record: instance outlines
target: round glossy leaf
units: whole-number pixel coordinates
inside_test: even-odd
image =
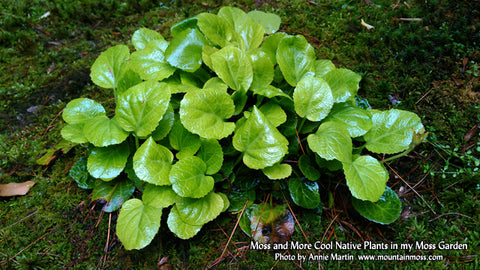
[[[231,97],[222,89],[214,89],[210,88],[197,91],[193,91],[186,94],[181,102],[180,109],[180,118],[184,127],[191,132],[199,135],[204,138],[221,139],[231,134],[235,128],[235,123],[224,121],[232,116],[235,110],[235,106]]]
[[[185,222],[180,218],[177,210],[175,206],[171,210],[167,220],[167,224],[170,230],[178,237],[185,240],[191,238],[197,234],[201,229],[203,225],[192,225],[188,224]]]
[[[369,112],[361,108],[352,106],[346,103],[342,103],[334,106],[327,118],[326,121],[332,121],[339,125],[343,126],[348,130],[351,137],[358,137],[363,135],[372,128],[372,121]]]
[[[102,210],[106,212],[113,212],[119,209],[125,201],[129,199],[132,195],[135,189],[135,185],[127,179],[118,179],[108,182],[98,180],[96,181],[92,193],[92,201],[97,201],[101,202],[105,204]]]
[[[142,79],[147,80],[153,80],[160,81],[170,76],[174,73],[176,69],[167,62],[164,52],[169,43],[164,40],[153,40],[146,45],[145,49],[132,53],[130,61],[130,68],[136,71],[140,75]]]
[[[329,72],[322,77],[330,86],[335,103],[344,102],[348,100],[354,101],[354,98],[359,88],[359,84],[361,80],[361,76],[354,72],[350,70],[346,69],[334,69]]]
[[[69,172],[69,176],[76,181],[79,187],[85,189],[90,189],[94,188],[95,183],[95,179],[90,176],[87,169],[87,159],[83,157],[76,161],[75,164],[70,168]]]
[[[322,77],[330,71],[336,69],[336,68],[332,61],[328,60],[319,60],[315,61],[315,75],[318,77]]]
[[[392,109],[390,110],[381,112],[373,110],[371,111],[373,126],[364,136],[366,143],[366,148],[371,151],[377,153],[382,153],[391,154],[403,151],[409,147],[413,140],[414,132],[420,133],[423,128],[420,118],[415,113],[396,109]]]
[[[256,169],[262,169],[273,165],[279,162],[288,151],[288,141],[265,117],[254,105],[254,108],[248,119],[241,126],[237,128],[233,137],[233,145],[235,149],[243,153],[243,161],[249,168]]]
[[[320,173],[308,155],[303,155],[299,158],[298,165],[301,171],[305,177],[312,181],[315,181],[319,179],[321,175]]]
[[[218,77],[212,77],[208,81],[207,80],[203,86],[203,89],[210,89],[208,88],[216,89],[220,89],[226,92],[228,89],[228,85],[227,85]]]
[[[83,131],[85,125],[84,123],[81,123],[77,124],[67,124],[63,127],[61,131],[61,135],[64,139],[74,143],[86,143],[89,141],[88,140],[84,134]]]
[[[138,199],[131,199],[124,203],[121,209],[118,217],[116,234],[124,246],[126,250],[141,249],[148,245],[153,239],[159,230],[162,210],[146,205],[144,205],[142,201]]]
[[[265,31],[263,27],[259,24],[255,22],[255,20],[248,16],[242,16],[237,18],[235,22],[235,30],[237,34],[237,39],[239,47],[243,50],[246,51],[253,49],[258,48],[262,42]]]
[[[120,79],[117,84],[117,91],[116,89],[117,96],[129,89],[129,88],[134,86],[142,82],[142,79],[138,73],[130,69],[128,69],[123,75]]]
[[[106,116],[98,116],[85,123],[84,127],[83,132],[90,143],[97,147],[103,147],[111,145],[118,144],[122,143],[128,137],[129,133],[125,131],[112,119],[110,119]]]
[[[274,76],[274,67],[270,59],[266,53],[258,49],[251,53],[249,55],[252,64],[253,78],[250,88],[253,89],[260,89],[265,88],[269,86],[273,80]]]
[[[130,55],[128,47],[125,45],[118,45],[111,47],[104,52],[103,51],[95,61],[91,68],[91,72],[90,76],[93,82],[97,85],[104,88],[116,89],[119,80],[128,69],[128,59]]]
[[[276,128],[287,121],[287,116],[285,112],[281,107],[281,106],[276,103],[272,102],[268,102],[260,107],[260,110],[263,114]]]
[[[259,24],[264,28],[265,32],[265,34],[274,34],[279,28],[281,23],[281,19],[278,15],[271,13],[267,13],[262,11],[258,11],[256,10],[254,11],[250,11],[248,14],[255,22]]]
[[[352,197],[352,204],[357,211],[363,216],[368,219],[377,223],[384,224],[384,225],[392,223],[397,220],[401,213],[401,207],[402,205],[400,200],[396,193],[389,187],[387,186],[384,193],[376,203],[373,203],[369,201],[360,200]]]
[[[283,32],[278,32],[274,34],[265,38],[260,49],[266,53],[269,57],[273,65],[277,65],[277,61],[276,57],[278,45],[281,39],[288,35],[287,34]]]
[[[333,97],[329,86],[323,79],[315,77],[305,77],[299,81],[294,91],[293,96],[295,110],[299,116],[303,118],[305,117],[311,121],[319,121],[326,117],[330,111],[333,105]]]
[[[216,52],[210,55],[211,60],[213,69],[220,78],[231,88],[235,90],[248,90],[251,84],[253,79],[253,75],[252,66],[248,57],[246,53],[238,48],[231,46],[227,46]]]
[[[204,161],[207,167],[206,174],[208,175],[212,175],[216,173],[221,169],[223,162],[223,151],[221,146],[217,140],[211,139],[206,140],[202,140],[200,150],[196,155]]]
[[[171,186],[158,186],[150,184],[147,184],[143,192],[142,198],[143,204],[156,208],[161,209],[172,205],[177,202],[180,198],[173,190]]]
[[[303,180],[299,178],[290,178],[289,181],[289,189],[291,197],[295,204],[305,208],[312,209],[317,208],[321,203],[320,199],[319,190],[318,184],[316,182],[308,181]]]
[[[299,81],[309,72],[313,71],[315,60],[315,53],[314,49],[302,35],[298,35],[296,36],[287,36],[281,39],[279,43],[276,55],[276,59],[279,65],[285,80],[292,86],[296,86]]]
[[[291,100],[291,97],[280,89],[275,87],[271,85],[270,85],[265,88],[257,89],[252,89],[253,92],[258,95],[264,96],[270,98],[276,97],[276,96],[280,97],[284,97]]]
[[[213,192],[200,199],[188,198],[183,198],[178,202],[176,203],[175,207],[178,212],[180,218],[187,224],[197,226],[202,225],[213,220],[220,214],[224,207],[224,203],[221,196]]]
[[[205,175],[207,168],[203,160],[195,156],[190,156],[182,159],[173,165],[170,175],[170,181],[172,184],[173,190],[182,197],[199,198],[203,197],[213,190],[214,183],[214,179],[210,176]]]
[[[274,165],[263,169],[262,168],[262,172],[270,179],[275,180],[282,179],[286,178],[290,176],[292,172],[292,167],[288,164],[282,164],[278,163]]]
[[[151,136],[152,136],[154,140],[158,141],[166,137],[172,128],[175,121],[175,115],[172,106],[169,106],[166,112],[163,116],[155,130],[152,132]]]
[[[194,72],[196,70],[201,66],[202,62],[202,46],[209,44],[205,37],[200,31],[195,28],[191,28],[183,31],[174,37],[167,49],[165,51],[165,57],[169,64],[182,70],[190,72]]]
[[[132,43],[136,50],[140,50],[145,49],[148,43],[153,40],[158,40],[163,41],[164,39],[162,35],[156,31],[145,28],[141,28],[137,30],[136,30],[132,36]]]
[[[202,13],[196,16],[198,21],[198,26],[205,36],[211,41],[217,45],[221,47],[225,47],[233,41],[234,37],[234,33],[233,29],[230,25],[225,19],[218,16],[214,14],[208,13]]]
[[[128,144],[124,143],[122,144],[109,146],[107,147],[98,147],[93,149],[88,158],[87,167],[88,171],[93,177],[103,179],[101,180],[107,181],[111,180],[116,177],[122,172],[125,167],[130,152]]]
[[[386,183],[388,180],[388,173],[383,165],[376,159],[370,156],[361,156],[350,163],[343,163],[343,167],[348,186],[353,196],[361,200],[367,200],[376,203],[385,191]]]
[[[223,212],[227,210],[229,208],[230,204],[229,200],[226,194],[222,193],[218,193],[216,194],[220,195],[223,201],[223,208],[221,212]]]
[[[201,145],[201,141],[199,136],[195,134],[190,133],[189,131],[184,128],[180,121],[176,121],[173,126],[168,136],[170,145],[179,152],[175,155],[178,159],[182,159],[182,158],[194,155],[199,149]]]
[[[171,95],[169,89],[165,83],[158,83],[154,81],[146,81],[129,89],[118,97],[115,119],[120,126],[125,130],[135,132],[136,136],[143,138],[146,137],[155,130],[166,111],[168,107]]]
[[[343,162],[351,162],[352,158],[352,141],[348,132],[343,126],[336,124],[332,122],[326,122],[322,123],[315,134],[310,134],[307,138],[308,143],[309,147],[321,157],[327,160],[331,160],[336,159]]]
[[[102,105],[93,100],[86,98],[78,98],[69,102],[65,108],[62,114],[64,121],[70,124],[82,124],[86,121],[94,118],[98,116],[105,116],[106,114],[105,110]]]
[[[229,194],[228,197],[230,202],[230,206],[228,210],[232,212],[237,212],[241,211],[244,207],[249,208],[254,202],[256,198],[256,195],[255,190],[252,189],[247,191],[237,189],[233,189]]]
[[[174,37],[178,35],[184,31],[184,30],[193,28],[197,28],[197,18],[195,17],[189,17],[191,18],[187,18],[179,22],[174,24],[170,29],[172,37]]]
[[[150,136],[137,150],[133,158],[133,167],[136,175],[142,180],[155,185],[171,185],[169,179],[169,175],[173,158],[173,154],[165,147],[156,143]]]

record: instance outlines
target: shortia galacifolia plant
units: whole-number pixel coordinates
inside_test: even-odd
[[[394,222],[401,212],[401,203],[395,192],[386,185],[389,174],[376,154],[389,154],[392,159],[403,155],[424,139],[424,128],[418,116],[411,112],[395,109],[383,111],[368,108],[357,95],[361,76],[350,70],[336,67],[330,60],[317,60],[313,48],[302,35],[289,35],[278,31],[281,19],[276,15],[259,11],[246,13],[235,7],[222,7],[217,14],[203,13],[178,23],[171,28],[171,42],[157,32],[144,28],[137,30],[132,36],[133,52],[125,45],[118,45],[108,49],[97,58],[91,69],[91,79],[98,86],[111,90],[115,100],[115,111],[108,111],[96,101],[86,98],[78,98],[68,103],[63,113],[66,124],[61,133],[65,140],[87,147],[88,157],[79,159],[69,172],[82,188],[93,188],[92,200],[106,200],[104,211],[111,212],[120,209],[117,225],[117,235],[126,249],[141,249],[150,243],[159,230],[163,209],[169,208],[167,226],[178,238],[187,239],[197,234],[203,226],[225,211],[244,213],[241,225],[245,232],[254,234],[260,222],[270,222],[287,211],[285,205],[253,205],[260,191],[283,190],[297,206],[313,209],[321,206],[319,183],[325,170],[343,172],[355,209],[366,218],[384,224]],[[271,211],[260,219],[259,212]],[[265,238],[255,237],[260,241],[269,241]]]

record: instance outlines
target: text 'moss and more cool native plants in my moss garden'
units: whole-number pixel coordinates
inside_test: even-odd
[[[63,113],[66,124],[61,132],[64,139],[85,146],[89,154],[75,163],[70,172],[81,188],[93,188],[92,200],[106,200],[105,212],[120,210],[115,232],[126,249],[141,249],[150,243],[159,230],[163,211],[169,228],[178,238],[188,239],[196,235],[202,227],[225,211],[238,212],[241,228],[260,242],[268,242],[270,238],[257,229],[262,225],[273,222],[287,212],[283,196],[276,198],[276,207],[270,202],[255,204],[257,190],[268,192],[280,189],[299,206],[311,209],[321,207],[318,182],[326,170],[342,172],[352,196],[352,205],[365,218],[383,224],[392,223],[400,215],[401,203],[395,192],[386,185],[388,174],[383,164],[374,157],[376,153],[393,154],[392,159],[405,154],[424,139],[424,128],[418,116],[411,112],[394,109],[383,111],[367,108],[368,103],[356,97],[361,77],[351,70],[335,67],[331,61],[316,59],[314,49],[303,36],[277,32],[281,21],[277,15],[258,11],[246,13],[237,8],[223,7],[217,14],[203,13],[178,23],[171,28],[172,41],[167,41],[157,32],[142,27],[133,34],[132,41],[135,51],[131,53],[127,46],[119,45],[109,48],[98,57],[91,69],[91,78],[96,85],[112,90],[115,100],[115,112],[107,112],[101,104],[88,98],[78,98],[68,103]]]

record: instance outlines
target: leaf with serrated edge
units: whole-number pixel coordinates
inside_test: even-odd
[[[304,77],[304,75],[313,70],[315,61],[315,53],[314,49],[302,35],[298,35],[296,36],[288,36],[284,37],[280,40],[276,54],[276,59],[286,81],[292,86],[296,86],[299,81]]]
[[[322,77],[330,86],[335,103],[344,102],[349,100],[353,101],[356,94],[359,88],[359,84],[361,80],[361,76],[354,72],[350,70],[346,69],[333,69]]]
[[[164,40],[163,36],[159,33],[153,30],[146,28],[141,28],[137,30],[136,30],[132,36],[132,43],[136,50],[140,50],[145,49],[146,46],[150,41],[155,40]]]
[[[336,124],[332,122],[326,122],[322,123],[315,134],[310,134],[307,138],[308,144],[311,149],[323,158],[327,160],[331,160],[336,159],[343,162],[350,162],[352,159],[352,141],[347,130],[342,126]]]
[[[180,218],[177,210],[175,206],[171,210],[167,220],[167,224],[170,230],[178,237],[185,240],[191,238],[197,234],[201,229],[203,225],[192,225],[188,224],[185,222]]]
[[[326,117],[333,105],[333,97],[329,86],[323,79],[314,77],[305,77],[299,81],[294,91],[293,96],[295,110],[300,117],[305,117],[311,121],[319,121]]]
[[[182,159],[173,165],[170,174],[170,181],[172,184],[173,190],[182,197],[201,198],[208,194],[213,189],[214,183],[214,179],[210,176],[205,175],[207,168],[203,160],[195,156],[190,156]]]
[[[130,60],[130,68],[136,71],[140,75],[143,80],[151,80],[160,81],[171,76],[175,71],[176,69],[167,62],[165,55],[165,50],[169,44],[164,40],[153,40],[146,45],[145,49],[132,53]]]
[[[200,149],[197,156],[203,160],[207,166],[206,175],[212,175],[216,173],[221,169],[223,162],[223,152],[222,148],[220,144],[217,140],[211,139],[206,140],[202,140]]]
[[[93,149],[88,158],[87,164],[87,168],[90,174],[91,175],[96,178],[99,178],[105,181],[109,181],[115,178],[122,172],[125,167],[130,152],[128,144],[122,142],[122,144],[105,147],[97,147]]]
[[[281,18],[277,15],[272,13],[268,13],[261,11],[255,10],[249,12],[248,15],[249,16],[257,23],[261,25],[265,30],[265,34],[274,34],[279,29],[281,22]]]
[[[154,81],[146,81],[129,89],[120,95],[115,112],[115,119],[122,128],[127,131],[133,131],[138,137],[142,138],[146,137],[155,130],[166,111],[168,107],[170,99],[170,91],[165,83],[158,83]]]
[[[376,159],[370,156],[360,156],[350,163],[343,163],[344,172],[348,186],[353,196],[359,199],[374,202],[378,201],[384,192],[388,178],[388,174],[384,166]]]
[[[373,110],[371,111],[373,126],[364,136],[366,148],[371,151],[377,153],[381,153],[392,154],[406,150],[410,145],[413,139],[414,132],[418,133],[424,128],[419,117],[415,113],[396,109],[392,109],[387,111],[379,111]]]
[[[155,185],[171,185],[169,177],[171,166],[173,159],[173,155],[167,147],[157,144],[150,136],[137,150],[133,158],[133,167],[136,175],[142,180]]]
[[[380,224],[386,225],[392,223],[397,220],[401,213],[401,202],[397,195],[391,188],[387,186],[385,191],[378,201],[375,203],[368,201],[360,200],[353,197],[352,200],[352,204],[357,211],[363,216],[369,220],[373,221]]]
[[[281,163],[262,169],[262,172],[270,179],[275,180],[282,179],[286,178],[290,176],[292,172],[292,167],[288,164],[279,164]]]
[[[122,143],[128,137],[129,133],[125,131],[112,119],[110,119],[106,116],[98,116],[86,122],[84,127],[83,132],[90,143],[97,147],[103,147],[111,145],[118,144]]]
[[[343,103],[339,104],[336,104],[333,108],[325,121],[332,121],[338,124],[342,125],[348,130],[351,137],[358,137],[363,135],[369,131],[372,126],[372,121],[369,112],[361,108],[353,106],[347,103]]]
[[[235,123],[224,121],[232,116],[235,110],[235,106],[233,100],[227,92],[220,89],[212,89],[210,88],[199,91],[193,91],[186,94],[181,102],[180,111],[180,119],[185,128],[191,132],[199,135],[204,138],[210,139],[221,139],[231,134],[235,128]]]
[[[202,225],[213,220],[220,214],[224,207],[224,203],[221,196],[213,192],[212,192],[204,197],[199,199],[189,198],[183,198],[178,202],[176,203],[175,207],[178,212],[180,218],[186,223],[190,225],[197,226]]]
[[[209,13],[202,13],[196,16],[198,21],[198,26],[208,39],[221,47],[224,47],[231,43],[234,39],[234,35],[232,27],[228,23],[225,19],[220,17],[217,15]]]
[[[181,159],[185,157],[194,155],[199,149],[201,145],[201,141],[199,136],[190,132],[184,128],[180,121],[176,121],[173,126],[168,136],[170,145],[176,150],[179,151],[176,155],[177,159]]]
[[[234,148],[243,153],[243,161],[249,168],[256,169],[262,169],[273,165],[279,162],[288,151],[288,141],[265,117],[254,105],[253,110],[249,117],[235,132],[233,139],[233,144]]]
[[[248,90],[252,82],[253,78],[253,73],[252,66],[249,59],[245,52],[235,47],[231,46],[227,46],[216,52],[210,55],[211,60],[213,69],[220,78],[231,88],[235,90]]]
[[[117,231],[116,233],[126,250],[141,249],[149,244],[153,239],[159,230],[162,211],[159,211],[157,208],[146,205],[144,205],[142,201],[138,199],[131,199],[123,204],[118,217],[117,226]]]
[[[69,102],[66,106],[62,114],[64,121],[70,124],[82,124],[89,120],[94,118],[98,116],[105,116],[106,114],[104,107],[100,104],[93,100],[86,98],[78,98]]]
[[[202,47],[209,43],[205,37],[198,29],[194,28],[190,28],[183,31],[175,36],[168,47],[165,51],[165,57],[169,64],[180,69],[185,71],[192,72],[196,71],[201,66],[202,62]]]
[[[287,116],[285,112],[281,107],[281,106],[273,102],[269,102],[267,103],[266,103],[260,107],[260,110],[264,115],[276,128],[287,121]]]
[[[130,57],[129,48],[125,45],[117,45],[112,47],[101,53],[99,57],[95,61],[91,68],[91,72],[90,76],[93,82],[97,85],[104,88],[115,89],[117,88],[117,84],[119,80],[128,69],[128,58]]]

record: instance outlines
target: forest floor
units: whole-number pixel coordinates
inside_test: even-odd
[[[200,269],[207,268],[230,269],[397,269],[480,269],[480,141],[480,3],[476,1],[395,1],[391,0],[333,1],[288,1],[284,0],[200,1],[182,0],[162,1],[32,0],[5,0],[0,5],[0,184],[34,181],[35,185],[24,196],[0,197],[0,269]],[[278,14],[282,20],[281,30],[289,34],[302,34],[315,47],[318,59],[330,59],[339,67],[347,67],[363,76],[358,96],[368,100],[373,108],[384,109],[395,108],[413,111],[419,115],[429,135],[426,140],[407,156],[388,164],[390,179],[388,184],[402,199],[403,206],[400,218],[391,225],[380,225],[369,221],[347,209],[341,193],[334,195],[329,204],[324,198],[323,211],[292,209],[298,221],[292,240],[300,242],[388,243],[389,249],[333,250],[340,255],[410,255],[418,257],[435,255],[438,260],[406,260],[362,261],[357,258],[335,261],[327,260],[275,260],[275,252],[249,249],[250,238],[240,230],[234,230],[237,216],[226,213],[204,227],[198,235],[187,241],[176,239],[164,223],[151,245],[139,251],[126,251],[115,235],[115,222],[119,213],[103,213],[101,202],[92,202],[90,192],[79,187],[68,175],[70,167],[84,154],[83,150],[59,145],[61,138],[60,131],[64,124],[60,114],[68,101],[82,96],[106,101],[109,96],[90,81],[90,68],[98,55],[112,45],[129,44],[134,31],[141,27],[153,29],[169,39],[169,29],[174,23],[202,12],[214,12],[227,4],[247,11],[256,9]],[[292,250],[289,254],[302,255],[319,254],[317,250]],[[468,245],[466,249],[455,247],[447,249],[440,243]],[[412,251],[400,248],[404,243],[414,244]],[[436,245],[420,248],[421,242]],[[369,30],[361,21],[374,27]]]

